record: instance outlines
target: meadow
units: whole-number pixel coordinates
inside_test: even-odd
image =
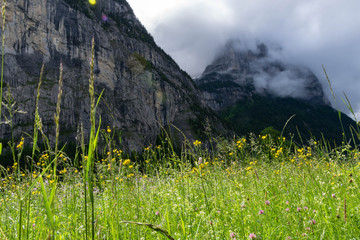
[[[12,138],[8,144],[11,150],[12,166],[0,168],[1,175],[0,188],[0,239],[194,239],[359,239],[360,233],[359,209],[360,205],[359,181],[360,153],[358,147],[349,145],[345,138],[341,146],[332,146],[324,140],[309,139],[302,144],[297,143],[290,137],[251,134],[247,136],[227,139],[206,135],[202,141],[185,139],[179,151],[175,150],[169,135],[164,131],[159,144],[144,147],[142,153],[130,156],[116,145],[115,131],[108,126],[102,126],[101,119],[96,119],[96,107],[101,98],[95,99],[94,86],[94,44],[93,40],[89,82],[89,91],[91,102],[90,116],[91,128],[86,144],[82,133],[82,142],[74,155],[67,155],[59,145],[60,127],[59,123],[62,89],[62,65],[60,69],[58,99],[55,116],[55,141],[51,142],[43,132],[38,107],[38,102],[42,80],[42,68],[37,90],[34,126],[34,132],[21,139]],[[5,98],[5,109],[10,117],[16,113],[8,93]],[[0,100],[2,100],[3,73],[2,71]],[[3,6],[3,33],[5,21],[5,10]],[[32,149],[28,154],[24,152],[25,147]],[[4,36],[1,55],[4,56]],[[6,120],[12,128],[11,119]],[[354,139],[359,131],[354,131]]]
[[[58,155],[58,171],[55,175],[52,167],[54,155],[50,152],[44,152],[34,165],[32,172],[19,169],[17,163],[3,171],[0,193],[0,239],[190,239],[357,239],[360,235],[360,226],[359,207],[360,195],[358,187],[359,177],[359,151],[345,146],[329,150],[320,142],[310,141],[308,146],[301,147],[284,138],[273,139],[270,135],[259,136],[251,135],[248,139],[242,138],[230,140],[214,139],[207,141],[208,147],[198,140],[185,143],[181,154],[175,154],[170,143],[165,141],[161,145],[144,147],[141,161],[129,160],[122,151],[109,144],[103,156],[94,162],[94,174],[90,181],[86,176],[87,156],[81,157],[77,161],[73,161],[63,154]],[[112,132],[109,127],[101,131],[111,141]],[[25,140],[21,140],[15,151],[21,154]],[[213,151],[208,150],[210,145],[214,147]]]

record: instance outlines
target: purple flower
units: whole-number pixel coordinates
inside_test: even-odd
[[[32,227],[34,228],[35,227],[35,223],[33,223]]]
[[[235,238],[236,234],[233,232],[230,233],[230,238],[233,239]]]
[[[307,210],[308,210],[308,206],[307,208],[306,206],[302,209]]]
[[[290,240],[293,239],[289,236],[286,238]]]
[[[250,240],[251,239],[255,239],[256,237],[256,235],[252,233],[249,235]]]
[[[332,198],[335,198],[336,196],[334,192],[332,195],[331,193]]]
[[[160,213],[161,212],[157,211],[155,213],[156,216],[160,215]]]
[[[260,210],[259,213],[260,214],[264,214],[264,210]]]
[[[300,206],[299,208],[298,206],[297,211],[300,212],[301,210]]]
[[[108,20],[107,14],[106,16],[103,12],[102,14],[102,21],[107,22]]]
[[[270,205],[270,201],[268,200],[266,200],[265,203],[266,205]]]
[[[289,201],[286,201],[286,204],[289,204]]]
[[[288,212],[291,210],[288,208],[286,208],[285,211]]]
[[[313,213],[316,213],[316,210],[313,210]]]
[[[311,222],[311,224],[315,225],[316,224],[316,220],[312,219]]]

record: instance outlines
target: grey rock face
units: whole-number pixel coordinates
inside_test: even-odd
[[[199,100],[199,94],[189,76],[163,51],[155,43],[153,39],[137,19],[126,0],[98,0],[96,6],[90,6],[87,1],[71,0],[9,0],[6,7],[5,52],[5,86],[8,84],[19,109],[24,110],[28,114],[17,114],[14,119],[16,136],[33,130],[36,90],[42,64],[46,64],[42,84],[39,109],[45,132],[50,136],[54,135],[54,118],[58,89],[59,67],[61,61],[64,65],[63,80],[63,92],[60,117],[61,127],[60,136],[65,142],[75,138],[76,130],[81,122],[86,132],[90,129],[89,112],[90,105],[88,83],[90,73],[91,39],[95,38],[95,82],[97,95],[104,91],[97,113],[102,119],[103,126],[108,125],[121,131],[124,140],[128,149],[137,150],[145,144],[153,143],[160,130],[160,126],[172,123],[191,136],[192,130],[189,120],[197,121],[201,113],[193,110],[193,106],[203,108]],[[1,124],[1,138],[8,138],[10,133],[9,126]]]
[[[252,50],[243,45],[240,40],[230,40],[215,59],[205,70],[200,78],[196,79],[196,83],[204,93],[204,100],[214,111],[219,111],[233,105],[239,100],[250,99],[254,94],[261,95],[267,95],[281,97],[290,97],[312,102],[316,104],[329,104],[318,79],[309,69],[284,63],[278,60],[271,58],[267,46],[263,44],[258,44],[256,49]]]

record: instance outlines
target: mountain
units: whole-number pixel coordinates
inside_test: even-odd
[[[18,137],[33,130],[36,92],[41,66],[45,64],[43,79],[40,96],[39,111],[44,130],[49,137],[54,136],[54,116],[57,99],[60,61],[63,65],[63,90],[60,120],[60,137],[65,142],[75,141],[77,131],[82,122],[85,132],[89,132],[90,125],[89,116],[90,103],[88,82],[90,72],[91,44],[93,36],[95,40],[95,92],[99,94],[104,91],[97,113],[101,117],[103,129],[108,125],[115,131],[121,132],[123,144],[129,150],[139,150],[143,145],[154,144],[162,126],[176,125],[189,137],[194,138],[202,129],[206,119],[220,132],[223,128],[210,109],[200,102],[199,93],[192,80],[156,43],[136,17],[126,0],[97,0],[96,5],[92,6],[85,0],[20,0],[8,2],[6,8],[4,94],[9,86],[12,95],[19,109],[28,113],[24,114],[17,113],[14,117],[14,134]],[[0,137],[5,140],[10,138],[10,127],[2,123]],[[2,113],[7,114],[4,108]]]
[[[302,137],[307,139],[313,136],[321,138],[322,134],[329,140],[342,140],[342,130],[338,114],[331,106],[316,75],[309,68],[284,63],[273,56],[274,55],[265,44],[261,43],[252,48],[247,47],[241,40],[232,39],[228,41],[211,64],[207,66],[202,76],[195,80],[198,87],[203,93],[203,102],[220,115],[226,121],[231,124],[238,134],[245,134],[249,132],[259,133],[267,127],[272,127],[280,133],[288,119],[295,115],[289,122],[286,128],[286,134],[292,133],[298,135],[298,130]],[[348,125],[355,125],[354,121],[342,113],[342,121],[348,134]]]

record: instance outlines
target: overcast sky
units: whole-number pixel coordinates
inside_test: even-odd
[[[216,52],[229,38],[239,38],[245,40],[249,45],[262,42],[282,49],[281,54],[283,60],[290,63],[304,65],[312,69],[319,78],[329,99],[333,102],[322,67],[324,65],[332,82],[333,88],[336,93],[338,105],[342,110],[346,108],[341,99],[343,91],[347,94],[353,106],[360,115],[360,0],[354,0],[246,0],[128,0],[136,15],[162,48],[173,57],[178,64],[192,76],[198,76],[213,59]]]

